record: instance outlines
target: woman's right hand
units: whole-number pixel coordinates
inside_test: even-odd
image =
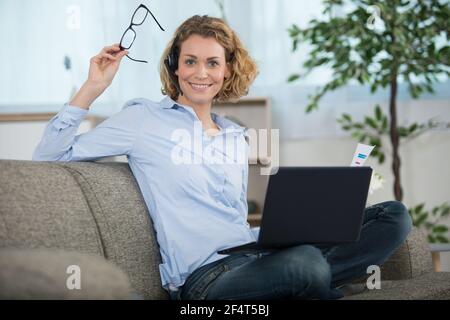
[[[114,77],[118,70],[123,57],[129,53],[125,50],[120,50],[119,44],[114,44],[115,45],[104,47],[99,54],[91,58],[90,62],[90,66],[88,80],[83,85],[70,102],[70,105],[79,107],[88,110],[90,106],[97,97],[101,95],[112,82]]]
[[[99,89],[105,89],[112,83],[113,79],[119,68],[121,60],[124,56],[128,54],[128,51],[124,50],[121,50],[119,44],[113,44],[113,45],[104,47],[100,53],[90,59],[90,67],[89,71],[88,82]]]

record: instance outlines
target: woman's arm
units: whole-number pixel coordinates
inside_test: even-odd
[[[79,126],[85,117],[91,105],[106,89],[111,84],[120,65],[121,59],[129,52],[120,50],[119,45],[115,45],[103,48],[101,52],[90,60],[89,77],[77,93],[71,102],[64,107],[49,123],[46,128],[42,139],[33,154],[32,160],[43,161],[73,161],[90,160],[115,155],[128,154],[137,135],[136,126],[133,122],[140,118],[136,114],[140,108],[132,108],[133,110],[125,110],[105,121],[96,128],[83,135],[75,136]]]
[[[133,102],[126,104],[123,110],[104,121],[95,128],[84,134],[76,135],[79,126],[89,111],[75,106],[65,105],[63,109],[50,121],[46,128],[42,139],[34,151],[32,159],[36,161],[92,161],[106,157],[130,154],[137,138],[144,119],[142,115],[145,107],[141,103]]]

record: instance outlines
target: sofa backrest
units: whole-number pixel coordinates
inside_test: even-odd
[[[81,162],[66,163],[60,162],[37,162],[13,160],[0,160],[0,246],[5,247],[38,248],[55,248],[99,255],[104,257],[118,266],[128,275],[134,290],[146,299],[167,299],[167,294],[161,287],[159,271],[160,256],[151,220],[139,189],[127,163]]]

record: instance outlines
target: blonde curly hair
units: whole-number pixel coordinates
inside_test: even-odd
[[[216,102],[223,102],[234,101],[248,94],[249,87],[256,77],[258,73],[258,69],[256,64],[242,44],[235,32],[221,19],[213,17],[195,15],[185,21],[179,26],[165,50],[160,61],[160,76],[162,84],[161,93],[169,96],[174,100],[178,99],[179,93],[176,87],[171,80],[170,74],[165,62],[172,49],[179,54],[181,48],[181,44],[192,35],[196,34],[205,37],[213,37],[225,50],[225,58],[229,66],[230,76],[224,80],[223,86],[214,99]],[[178,81],[178,77],[173,73],[174,80]],[[177,62],[179,57],[177,56]]]

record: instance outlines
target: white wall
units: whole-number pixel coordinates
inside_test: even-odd
[[[41,139],[47,122],[43,121],[28,121],[26,122],[0,122],[0,159],[8,159],[31,160],[33,151]],[[77,133],[82,133],[88,131],[91,127],[91,122],[86,120],[82,122]]]

